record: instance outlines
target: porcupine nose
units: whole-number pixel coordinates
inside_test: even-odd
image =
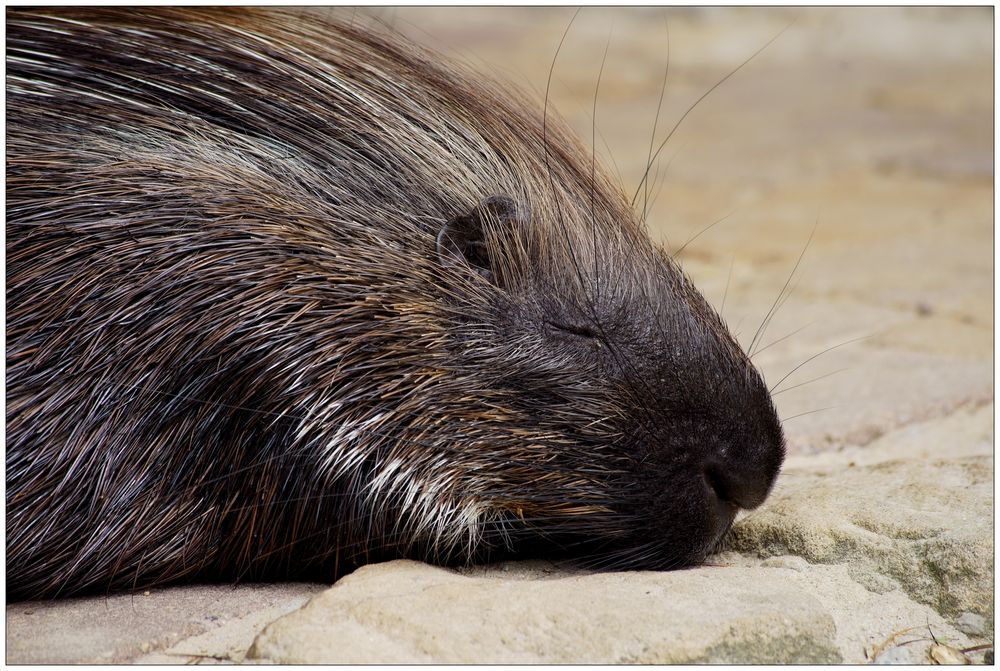
[[[754,468],[753,466],[726,464],[720,460],[714,459],[707,462],[703,471],[706,483],[714,495],[723,503],[743,509],[753,509],[762,504],[769,492],[774,479],[764,468]]]

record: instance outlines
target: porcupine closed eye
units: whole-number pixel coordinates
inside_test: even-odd
[[[557,119],[509,88],[467,74],[395,36],[331,20],[309,21],[276,10],[117,9],[7,9],[7,599],[131,589],[181,580],[334,579],[360,563],[405,556],[446,564],[510,556],[563,556],[608,569],[669,568],[696,563],[714,546],[740,508],[754,508],[766,497],[784,457],[782,430],[762,379],[713,311],[666,253],[652,244],[625,198]]]

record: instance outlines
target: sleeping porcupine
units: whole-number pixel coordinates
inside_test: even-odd
[[[516,556],[562,556],[607,569],[671,568],[698,562],[717,544],[739,510],[763,502],[784,459],[782,429],[762,379],[719,318],[666,253],[653,244],[624,197],[559,122],[509,88],[467,74],[395,36],[331,20],[307,22],[278,10],[7,9],[7,594],[12,600],[134,588],[186,580],[334,579],[361,563],[402,556],[448,564]]]

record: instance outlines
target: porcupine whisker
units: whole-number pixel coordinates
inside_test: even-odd
[[[688,107],[671,129],[665,138],[660,144],[649,161],[635,193],[631,201],[633,207],[644,182],[647,180],[652,164],[686,118],[700,103],[725,82],[748,64],[780,37],[787,30],[794,24],[794,20],[783,28],[766,43],[759,48],[738,66],[718,81]]]
[[[627,387],[634,398],[642,398],[636,386],[637,382],[643,386],[647,398],[651,396],[651,390],[643,378],[638,372],[627,355],[619,351],[617,347],[612,344],[612,340],[608,337],[602,324],[595,320],[598,329],[604,340],[605,346],[610,353],[617,359],[620,364],[630,369],[632,375],[627,376],[625,382]],[[643,408],[644,422],[651,435],[655,435],[656,422],[652,412]]]
[[[670,54],[669,24],[665,10],[662,14],[664,22],[665,36],[666,62],[664,68],[664,74],[652,127],[646,162],[647,166],[651,164],[653,149],[655,142],[656,132],[661,112],[669,74]],[[644,225],[649,211],[648,182],[643,182],[641,185],[643,189],[643,202],[642,215],[641,219]],[[659,171],[659,163],[657,166],[657,176]],[[669,240],[665,241],[669,246]]]
[[[628,570],[644,566],[648,566],[651,559],[655,558],[660,548],[655,543],[649,543],[627,552],[617,549],[587,554],[579,559],[565,560],[573,565],[589,571],[614,570]],[[677,566],[680,562],[669,562],[666,566],[659,567],[667,569]]]
[[[766,330],[777,313],[789,300],[801,282],[803,276],[799,275],[788,290],[784,293],[784,297],[779,295],[779,299],[774,311],[764,328]],[[759,348],[754,351],[752,355],[748,355],[751,359],[760,353],[761,348]],[[772,342],[768,346],[775,344],[777,342]],[[763,334],[761,334],[761,342],[762,338]],[[761,344],[759,340],[758,345]]]
[[[543,113],[543,143],[546,165],[551,191],[553,195],[553,201],[556,207],[556,218],[563,236],[567,251],[581,289],[585,290],[586,284],[581,267],[576,255],[563,214],[560,199],[556,197],[554,179],[550,162],[550,152],[548,144],[547,127],[547,113],[551,82],[558,57],[569,31],[582,8],[581,6],[575,12],[561,38],[550,65],[546,86]],[[593,302],[585,291],[585,297],[588,301],[588,305],[596,323],[596,313],[593,307]]]
[[[776,391],[772,393],[772,397],[777,395],[815,382],[847,370],[850,370],[850,367],[845,367],[816,377],[806,381],[781,390]]]
[[[814,320],[771,342],[767,345],[760,348],[755,352],[753,356],[759,355],[760,353],[777,344],[797,334],[818,322]]]
[[[638,381],[645,387],[644,391],[649,395],[651,390],[628,359],[627,354],[619,353],[615,347],[609,345],[608,349],[618,359],[621,364],[629,367],[635,374],[628,377],[626,381],[635,396],[640,397],[634,385]],[[642,253],[634,246],[627,255],[628,262],[619,270],[619,278],[624,277],[624,266],[631,265],[633,254]],[[640,287],[640,295],[655,316],[651,299],[644,287]],[[603,326],[596,319],[595,314],[595,321],[606,343],[611,343],[612,340],[605,331]],[[653,322],[662,336],[666,335],[662,325],[655,317]],[[655,420],[650,423],[651,428],[655,426]],[[652,414],[648,415],[647,420],[652,420]],[[644,252],[652,253],[652,251],[643,249]]]
[[[559,212],[559,221],[576,275],[582,289],[586,285],[581,268],[577,261],[569,235],[557,203],[557,212]],[[610,342],[601,323],[595,307],[596,298],[585,291],[584,296],[593,322],[604,337],[606,343]],[[546,104],[548,99],[549,87],[558,55],[569,29],[579,12],[579,8],[565,31],[551,63],[548,82],[546,88]],[[593,122],[592,128],[596,128],[596,112],[597,92],[607,55],[611,37],[609,33],[596,88],[595,88]],[[628,364],[627,356],[619,354],[613,347],[607,348],[623,363]],[[593,198],[595,186],[593,171],[595,164],[592,162],[591,193]],[[592,225],[596,225],[596,221],[592,197],[591,208]],[[598,251],[595,240],[594,252],[596,265]],[[639,376],[633,376],[627,383],[632,384]],[[550,184],[552,179],[551,169],[549,169]],[[599,276],[595,271],[595,281]],[[546,161],[548,161],[548,152],[546,152]],[[592,161],[596,159],[592,152]]]
[[[737,210],[732,210],[722,217],[714,221],[710,224],[704,227],[691,237],[675,252],[671,256],[673,259],[677,259],[687,247],[690,244],[704,233],[719,224],[725,221],[734,214]]]
[[[590,305],[594,322],[608,350],[618,359],[621,364],[629,366],[636,374],[629,376],[626,380],[626,384],[632,387],[637,381],[645,385],[645,381],[636,372],[626,353],[621,352],[612,344],[613,339],[609,337],[604,326],[597,318],[596,312],[593,307],[592,301]],[[642,292],[642,296],[645,300],[648,306],[652,309],[652,303],[646,292]],[[666,335],[661,325],[654,319],[654,322],[662,334]],[[649,393],[649,389],[647,385],[645,391]],[[633,388],[633,393],[638,391]]]
[[[777,389],[780,384],[800,368],[819,357],[831,351],[847,345],[872,338],[876,334],[870,334],[847,340],[827,348],[813,355],[794,367],[774,385],[769,389],[769,393]]]
[[[600,252],[597,240],[597,225],[595,200],[596,196],[596,139],[597,117],[597,105],[601,81],[615,25],[611,24],[594,90],[591,119],[592,123],[590,190],[590,204],[591,226],[594,263],[593,273],[595,284],[595,302],[600,302],[600,276],[599,272]]]
[[[654,207],[665,187],[667,180],[667,176],[675,158],[679,156],[687,147],[690,141],[686,140],[670,155],[665,164],[657,161],[656,167],[653,178],[653,183],[657,185],[656,190],[648,204],[648,209],[644,209],[641,219],[644,225],[649,213]],[[669,248],[669,239],[664,231],[663,238],[665,248]]]
[[[782,422],[786,422],[793,419],[812,414],[821,412],[832,409],[835,409],[839,406],[829,406],[804,412],[796,414],[786,418],[782,418]]]
[[[616,180],[615,185],[618,189],[624,191],[625,187],[625,182],[619,166],[614,156],[613,150],[604,134],[599,129],[597,132],[598,137],[602,140],[603,147],[606,152],[609,159],[614,170]]]
[[[815,234],[818,223],[817,219],[810,234],[791,271],[783,286],[771,307],[765,315],[752,340],[747,350],[748,356],[752,358],[755,353],[755,346],[763,335],[771,319],[776,312],[780,302],[784,296],[789,284],[794,276]]]
[[[603,568],[616,567],[629,568],[646,564],[655,558],[659,549],[658,545],[652,541],[639,546],[634,552],[625,553],[618,549],[609,550],[594,557],[593,568]]]
[[[650,390],[640,375],[636,374],[628,377],[628,385],[633,388],[633,393],[640,397],[633,385],[637,379],[646,387],[645,392],[649,395]],[[650,309],[650,313],[656,314],[651,300],[648,293],[645,288],[641,286],[640,291],[642,298]],[[654,318],[653,322],[657,328],[661,335],[665,336],[665,331],[659,320]],[[618,356],[620,362],[632,368],[631,363],[627,360],[627,356]],[[631,254],[639,253],[637,249],[633,247]],[[602,335],[605,335],[605,340],[611,342],[604,333],[602,328]],[[650,428],[655,427],[655,420],[650,426]],[[609,349],[613,353],[617,354],[614,349]],[[651,435],[655,435],[655,431],[650,431]],[[647,253],[653,253],[651,249]],[[623,270],[619,276],[623,276]]]
[[[626,379],[626,384],[635,399],[643,398],[643,392],[646,398],[652,397],[652,391],[645,379],[641,376],[627,356],[619,353],[615,347],[609,345],[608,350],[614,355],[621,365],[628,367],[632,373]],[[652,436],[656,436],[656,420],[651,412],[645,412],[645,430]],[[644,291],[640,294],[652,313],[655,314],[649,294]],[[664,328],[658,320],[654,318],[653,322],[662,336],[666,336]],[[607,343],[611,342],[599,325]],[[637,389],[637,383],[643,386],[642,390]]]
[[[733,333],[734,339],[739,339],[740,331],[740,326],[744,321],[746,317],[745,315],[742,315],[737,322],[735,327],[733,329]]]
[[[608,351],[612,353],[616,358],[620,364],[628,368],[632,374],[626,377],[626,386],[634,399],[647,398],[652,397],[652,392],[648,382],[645,381],[627,355],[619,352],[617,347],[608,344]],[[643,410],[643,424],[645,429],[652,435],[656,435],[656,419],[652,412],[648,410]],[[642,385],[643,389],[641,390],[637,388],[637,384]],[[645,394],[640,393],[642,390]]]
[[[732,275],[735,259],[735,254],[731,257],[731,261],[727,275],[727,281],[725,287],[724,292],[719,310],[719,314],[724,320],[724,310]]]

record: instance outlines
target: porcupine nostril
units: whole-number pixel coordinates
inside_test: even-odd
[[[742,469],[712,461],[705,466],[703,471],[706,482],[709,488],[720,501],[744,509],[754,509],[767,498],[773,479],[765,475],[764,471],[756,472],[752,469]]]

